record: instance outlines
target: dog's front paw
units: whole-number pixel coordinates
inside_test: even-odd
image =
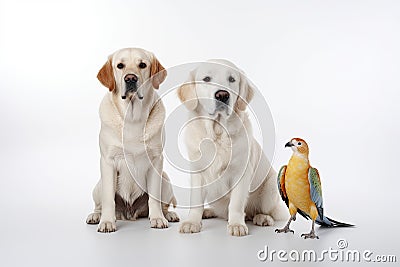
[[[107,221],[101,221],[98,227],[97,231],[102,233],[106,233],[115,232],[116,230],[116,224],[115,222]]]
[[[158,218],[150,218],[150,222],[151,228],[156,228],[160,229],[164,228],[168,228],[168,222],[165,218],[161,217],[156,217]]]
[[[228,224],[227,229],[229,234],[233,236],[244,236],[248,234],[248,227],[244,224]]]
[[[187,221],[183,221],[185,222],[182,222],[179,228],[179,232],[182,233],[196,233],[200,232],[201,228],[201,222]]]
[[[89,214],[86,220],[86,223],[89,224],[98,224],[100,220],[101,214],[99,213],[92,213],[90,214]]]
[[[165,218],[169,221],[167,222],[179,222],[180,218],[179,220],[179,217],[176,212],[170,211],[169,211],[165,214]]]
[[[254,224],[260,226],[273,226],[274,224],[274,220],[271,216],[264,214],[258,214],[254,216],[253,221]]]

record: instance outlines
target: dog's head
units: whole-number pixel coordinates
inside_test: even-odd
[[[254,92],[254,88],[243,73],[232,63],[226,60],[211,60],[204,63],[190,73],[189,80],[178,89],[178,96],[189,110],[195,110],[201,115],[208,116],[216,119],[219,115],[229,117],[234,112],[240,112],[245,110],[247,105],[252,99]]]
[[[160,84],[166,79],[166,71],[160,63],[153,53],[147,51],[139,48],[126,48],[117,51],[110,56],[98,73],[97,77],[102,84],[115,94],[119,94],[122,99],[130,99],[136,96],[140,99],[144,99],[146,92],[142,85],[151,78],[151,84],[154,89],[158,89]]]

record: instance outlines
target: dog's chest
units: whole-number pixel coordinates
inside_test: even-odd
[[[208,152],[214,153],[212,162],[206,170],[205,170],[208,174],[204,176],[207,178],[207,183],[211,182],[219,178],[224,172],[228,166],[231,161],[232,155],[232,144],[227,136],[218,136],[214,141],[214,150]]]
[[[137,121],[125,120],[123,127],[123,140],[130,142],[143,142],[145,132],[144,129],[144,122],[141,121]]]

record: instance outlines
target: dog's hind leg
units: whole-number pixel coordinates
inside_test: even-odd
[[[168,211],[170,204],[168,204],[162,203],[162,207],[163,213],[166,219],[170,222],[178,222],[180,221],[179,217],[177,213],[173,211]]]
[[[213,209],[209,208],[205,208],[202,215],[202,219],[216,218],[217,216],[214,211]]]
[[[262,226],[273,226],[274,224],[274,220],[271,215],[263,214],[259,213],[261,214],[256,214],[253,218],[253,222],[255,225]]]

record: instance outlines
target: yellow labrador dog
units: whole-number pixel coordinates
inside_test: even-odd
[[[166,71],[154,55],[146,50],[135,48],[120,49],[110,56],[98,74],[98,80],[110,90],[104,97],[99,110],[101,120],[100,141],[101,161],[100,159],[101,177],[94,189],[93,194],[95,205],[94,213],[90,214],[86,220],[88,224],[99,224],[98,231],[103,233],[116,231],[116,219],[134,220],[140,217],[149,217],[152,228],[168,228],[168,221],[179,221],[177,214],[168,210],[169,204],[177,205],[167,176],[163,171],[162,140],[162,131],[165,115],[165,109],[159,97],[155,91],[166,77]]]
[[[248,234],[248,229],[244,220],[253,220],[254,224],[262,226],[273,225],[275,220],[283,220],[286,216],[286,212],[280,200],[276,183],[277,175],[264,153],[252,134],[252,128],[246,110],[247,105],[253,97],[255,88],[240,70],[231,62],[224,60],[212,60],[202,64],[190,74],[189,80],[178,89],[178,96],[189,111],[190,117],[186,126],[185,140],[191,165],[191,208],[187,219],[180,225],[179,232],[184,233],[195,233],[201,231],[201,218],[220,217],[228,220],[228,233],[234,236],[243,236]],[[210,203],[211,209],[204,209],[205,198]]]

